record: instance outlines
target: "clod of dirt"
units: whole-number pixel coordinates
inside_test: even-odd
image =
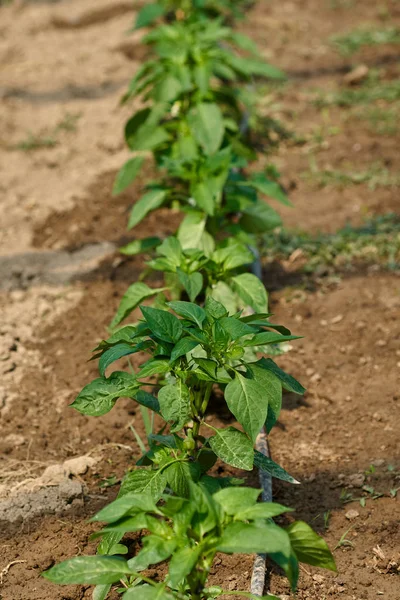
[[[357,510],[351,509],[348,511],[347,511],[345,515],[348,520],[353,520],[359,517],[359,513]]]
[[[350,85],[356,85],[364,80],[368,75],[369,69],[366,65],[362,64],[357,67],[348,73],[343,77],[344,82]]]
[[[111,3],[107,2],[104,6],[97,6],[89,10],[81,10],[75,13],[71,14],[71,10],[56,13],[52,18],[53,25],[58,28],[74,28],[87,27],[95,24],[104,22],[115,17],[119,16],[128,12],[132,12],[133,8],[132,2],[128,0],[121,0],[121,1]]]
[[[75,480],[65,479],[60,485],[52,487],[45,487],[33,492],[21,493],[4,501],[0,502],[0,522],[9,522],[13,523],[20,520],[25,520],[42,515],[60,512],[68,508],[74,500],[82,498],[84,491],[84,485],[80,482]]]
[[[17,484],[12,488],[5,485],[0,486],[0,496],[7,496],[7,498],[0,502],[0,523],[4,521],[13,523],[20,520],[25,520],[45,514],[57,513],[67,509],[72,505],[83,501],[85,487],[84,483],[70,477],[83,475],[88,469],[96,464],[97,459],[87,456],[82,456],[67,460],[61,464],[52,465],[46,468],[40,477],[26,480]]]
[[[365,475],[361,473],[357,473],[352,475],[348,476],[347,480],[347,484],[350,486],[357,488],[361,488],[364,484],[365,480]]]

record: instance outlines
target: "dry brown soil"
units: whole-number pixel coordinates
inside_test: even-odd
[[[127,214],[150,170],[126,193],[116,199],[110,195],[115,174],[127,156],[121,133],[130,107],[119,107],[119,98],[143,56],[138,37],[125,35],[135,14],[130,2],[119,0],[66,0],[56,3],[15,1],[0,7],[0,205],[1,215],[0,248],[0,412],[1,416],[0,503],[9,502],[8,518],[0,523],[0,599],[5,600],[77,600],[91,597],[91,588],[79,586],[55,587],[39,577],[43,570],[65,558],[95,550],[88,538],[94,527],[86,519],[115,495],[117,486],[101,487],[107,477],[120,478],[138,452],[129,424],[142,428],[133,402],[121,401],[111,413],[99,419],[85,418],[67,407],[79,390],[96,375],[95,364],[87,362],[91,349],[104,334],[124,289],[138,276],[141,260],[120,259],[116,248],[125,239]],[[356,271],[308,286],[290,287],[284,270],[265,274],[266,284],[274,289],[270,302],[277,319],[305,337],[278,361],[309,387],[303,400],[288,394],[280,420],[270,439],[273,457],[303,483],[297,488],[275,481],[275,499],[296,509],[295,516],[312,524],[335,550],[338,575],[303,568],[298,599],[400,600],[400,560],[399,503],[395,490],[400,487],[399,435],[400,313],[400,283],[397,274],[373,267],[366,272]],[[351,58],[343,58],[330,46],[329,37],[366,24],[382,28],[400,24],[400,4],[394,0],[376,1],[324,0],[258,1],[242,28],[259,43],[263,56],[289,73],[289,82],[280,92],[264,94],[265,113],[273,115],[305,138],[304,144],[284,143],[273,157],[291,194],[294,209],[280,209],[287,224],[308,231],[334,231],[348,222],[360,223],[365,216],[399,210],[399,187],[319,186],[305,175],[313,157],[321,168],[367,170],[377,161],[394,174],[399,172],[398,135],[377,135],[366,120],[357,118],[353,108],[319,110],[311,101],[313,90],[332,91],[344,88],[343,75],[361,63],[378,70],[383,81],[398,79],[397,46],[366,47]],[[65,473],[63,482],[79,483],[78,492],[58,496],[55,507],[38,498],[36,486],[46,467],[81,456],[93,458],[92,466]],[[228,589],[248,589],[253,559],[241,556],[218,559],[211,580]],[[174,230],[178,216],[163,212],[151,216],[136,235],[161,234]],[[291,597],[283,577],[273,570],[269,589],[287,600]],[[50,139],[52,146],[24,151],[18,148],[30,135]],[[383,112],[396,106],[379,103]],[[49,480],[57,491],[58,480]],[[248,481],[256,485],[256,473]]]

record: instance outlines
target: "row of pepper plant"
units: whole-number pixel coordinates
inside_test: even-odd
[[[143,40],[148,49],[148,58],[133,77],[123,101],[134,99],[140,106],[126,124],[125,139],[134,155],[118,173],[113,192],[119,193],[133,183],[146,159],[153,160],[158,179],[148,183],[129,216],[129,228],[137,227],[150,212],[165,206],[180,210],[183,215],[176,233],[162,240],[156,237],[136,239],[121,249],[127,255],[145,253],[150,256],[141,280],[133,283],[123,297],[111,325],[113,334],[94,349],[101,376],[85,386],[71,406],[84,415],[100,416],[109,412],[121,396],[138,402],[146,424],[147,444],[137,437],[143,454],[124,478],[117,498],[92,519],[106,524],[94,537],[100,539],[96,556],[78,556],[53,567],[43,575],[59,584],[94,584],[93,600],[105,600],[115,584],[125,600],[204,600],[225,594],[251,596],[248,592],[225,591],[220,586],[208,586],[208,577],[216,553],[265,553],[282,568],[295,591],[301,562],[334,570],[336,565],[326,543],[305,523],[297,521],[280,528],[272,519],[291,510],[278,504],[257,502],[261,490],[245,487],[239,478],[217,476],[214,467],[217,460],[248,473],[255,466],[282,480],[297,483],[283,468],[253,448],[263,426],[269,433],[279,417],[283,389],[302,395],[304,387],[264,354],[273,354],[282,342],[296,339],[286,327],[271,322],[266,288],[250,268],[257,254],[257,237],[279,226],[280,218],[261,195],[289,204],[274,171],[248,172],[248,163],[257,159],[260,144],[254,125],[260,122],[245,86],[255,78],[283,79],[283,73],[260,59],[258,50],[251,40],[231,27],[248,3],[235,0],[165,0],[143,6],[137,15],[136,28],[147,27]],[[210,402],[232,414],[238,426],[218,427],[208,418]],[[136,370],[106,372],[116,360],[137,354],[143,358]],[[123,537],[134,532],[142,533],[141,550],[131,559]],[[155,289],[142,281],[156,271],[162,274],[163,284]],[[142,314],[138,322],[120,326],[138,306]],[[148,577],[145,570],[162,562],[162,576]]]

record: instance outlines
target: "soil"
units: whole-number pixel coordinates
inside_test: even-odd
[[[137,278],[143,261],[119,257],[116,247],[135,236],[162,235],[175,229],[179,216],[161,211],[147,219],[138,232],[126,233],[127,214],[152,170],[150,164],[133,187],[119,197],[112,197],[114,175],[127,157],[122,132],[131,107],[119,107],[120,96],[143,57],[139,35],[125,36],[135,15],[130,2],[101,0],[72,0],[55,3],[16,1],[0,6],[0,156],[0,199],[2,226],[0,233],[0,374],[1,455],[0,460],[0,599],[5,600],[77,600],[92,597],[90,586],[53,587],[39,573],[62,559],[96,550],[88,535],[96,529],[86,519],[117,494],[117,483],[139,452],[129,426],[143,430],[133,402],[123,399],[106,417],[85,418],[68,407],[78,391],[96,375],[96,364],[87,362],[91,350],[103,335],[127,286]],[[302,570],[298,599],[340,598],[347,600],[398,599],[400,562],[399,502],[395,492],[400,486],[399,440],[400,282],[398,275],[373,265],[370,269],[318,280],[313,286],[295,286],[283,268],[264,272],[275,318],[305,337],[278,361],[309,388],[303,399],[286,393],[281,418],[270,439],[273,457],[303,484],[295,487],[274,481],[275,500],[297,509],[294,516],[310,522],[335,551],[338,575],[309,568]],[[284,89],[265,95],[265,110],[306,140],[302,143],[286,142],[259,163],[276,162],[293,201],[293,209],[278,207],[287,225],[311,232],[336,230],[348,222],[360,224],[366,216],[399,211],[399,187],[392,185],[371,189],[368,184],[319,187],[306,175],[314,158],[319,168],[361,172],[378,163],[395,175],[399,168],[397,135],[379,135],[350,108],[320,109],[313,104],[314,90],[344,90],[343,76],[362,63],[388,81],[398,78],[397,47],[391,45],[366,47],[350,58],[342,58],[330,45],[329,38],[367,24],[379,29],[400,24],[400,6],[393,0],[380,5],[373,1],[312,0],[258,1],[241,27],[260,45],[262,55],[290,74]],[[229,590],[249,589],[253,558],[220,556],[210,579]],[[286,600],[291,597],[283,577],[272,568],[270,590]],[[47,138],[52,145],[22,151],[19,144]],[[69,460],[81,457],[84,465],[71,469]],[[257,486],[257,475],[253,472],[247,482]]]

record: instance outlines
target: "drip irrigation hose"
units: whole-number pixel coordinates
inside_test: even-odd
[[[255,596],[263,596],[267,578],[266,554],[257,554],[254,562],[251,581],[251,593]],[[262,502],[272,502],[272,477],[268,474],[259,468],[259,479],[262,491]],[[270,458],[266,429],[263,427],[257,437],[256,442],[256,447],[257,451]],[[262,277],[262,270],[260,256],[258,249],[254,247],[249,247],[255,259],[252,265],[252,271],[261,281]]]

